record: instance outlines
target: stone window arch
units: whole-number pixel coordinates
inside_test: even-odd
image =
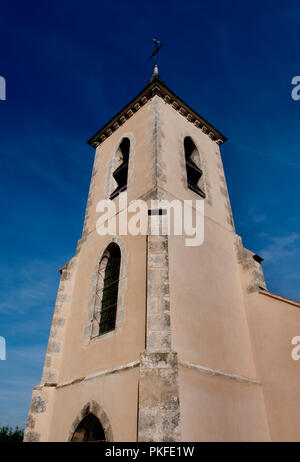
[[[106,199],[110,199],[112,200],[122,192],[127,190],[131,183],[133,175],[134,161],[135,153],[134,149],[135,143],[135,139],[132,133],[129,132],[124,134],[118,141],[113,149],[107,165],[106,177],[105,194]]]
[[[112,174],[113,178],[112,180],[114,189],[110,195],[111,200],[118,196],[119,194],[127,189],[128,177],[129,158],[130,150],[130,141],[128,137],[124,137],[119,145],[118,149],[117,149],[115,157],[114,170]]]
[[[112,442],[113,438],[112,428],[107,415],[103,408],[95,401],[89,401],[83,408],[74,420],[67,438],[67,442],[80,442],[84,441],[95,442],[99,441]]]
[[[104,245],[98,254],[96,260],[94,269],[91,275],[90,284],[91,284],[90,293],[87,310],[87,323],[84,327],[83,335],[85,344],[87,345],[92,341],[100,341],[107,336],[115,335],[119,333],[125,323],[126,317],[125,294],[127,287],[127,259],[128,261],[127,250],[124,241],[120,236],[114,236]],[[118,291],[118,297],[115,329],[103,335],[99,335],[99,328],[101,305],[99,298],[97,295],[97,285],[100,290],[101,282],[101,278],[99,281],[99,275],[100,263],[105,254],[106,251],[111,244],[116,244],[119,246],[121,254],[120,269]]]
[[[115,329],[118,298],[120,272],[121,260],[121,251],[119,245],[113,242],[109,244],[103,253],[99,263],[97,278],[96,289],[95,303],[92,330],[92,337],[102,335]]]
[[[206,197],[205,190],[204,176],[201,164],[200,154],[193,140],[189,135],[184,138],[184,150],[187,181],[188,188],[192,190],[199,195],[204,198]]]

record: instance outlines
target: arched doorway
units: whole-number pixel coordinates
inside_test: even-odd
[[[105,434],[102,426],[100,422],[94,414],[90,413],[79,423],[71,439],[71,442],[105,442],[106,440]]]

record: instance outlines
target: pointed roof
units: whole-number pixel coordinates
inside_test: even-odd
[[[158,74],[153,74],[151,78],[141,92],[116,115],[108,122],[93,136],[86,142],[93,147],[98,147],[101,143],[115,131],[132,116],[149,100],[155,95],[159,96],[176,110],[184,117],[205,133],[219,145],[226,141],[228,139],[203,118],[180,98],[172,92]]]

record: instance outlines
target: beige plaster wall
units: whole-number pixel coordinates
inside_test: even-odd
[[[257,370],[262,383],[271,436],[273,441],[300,441],[300,416],[299,395],[300,373],[300,362],[292,360],[291,353],[294,347],[291,343],[292,338],[300,334],[300,308],[290,304],[259,293],[255,293],[247,296],[247,312]]]
[[[59,383],[77,378],[103,370],[138,360],[139,356],[145,345],[145,305],[146,269],[146,241],[145,236],[132,237],[127,235],[123,237],[124,246],[126,250],[126,261],[125,265],[126,277],[125,286],[132,289],[124,291],[125,318],[122,327],[104,335],[93,338],[87,345],[85,340],[84,331],[87,324],[89,308],[88,303],[91,292],[91,278],[94,273],[97,259],[110,241],[110,237],[101,237],[94,232],[89,237],[81,249],[73,296],[69,316],[67,321],[66,332],[63,349],[63,358],[59,376]]]
[[[52,416],[49,440],[53,442],[58,441],[67,441],[70,436],[70,431],[73,423],[80,414],[80,412],[88,402],[95,401],[107,415],[112,431],[113,441],[136,441],[137,435],[137,415],[138,387],[139,369],[136,367],[132,369],[111,374],[96,378],[56,390],[55,402]]]
[[[205,222],[205,240],[202,246],[196,247],[185,247],[182,237],[170,237],[169,244],[170,299],[172,308],[171,317],[173,347],[182,359],[201,365],[235,374],[256,378],[256,372],[253,360],[242,292],[239,283],[238,267],[235,263],[233,246],[230,234],[221,230],[207,218]]]
[[[182,441],[217,442],[226,442],[235,441],[239,442],[252,441],[270,441],[264,409],[263,397],[260,384],[242,383],[229,378],[207,375],[195,370],[181,367],[179,371],[181,413]]]

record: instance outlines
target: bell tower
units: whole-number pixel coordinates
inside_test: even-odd
[[[255,364],[256,352],[251,340],[251,331],[246,308],[248,297],[266,290],[259,257],[244,248],[235,230],[219,147],[226,139],[223,135],[172,92],[156,72],[141,92],[87,142],[95,149],[95,158],[82,233],[74,257],[60,269],[61,276],[41,381],[33,391],[24,441],[268,441],[270,437],[263,391]],[[127,235],[117,230],[109,236],[102,236],[97,232],[98,202],[104,200],[116,202],[126,190],[128,202],[142,199],[149,207],[148,232],[144,235]],[[165,214],[151,207],[151,200],[204,201],[204,242],[197,246],[186,246],[184,235],[168,235],[163,232]],[[127,213],[127,205],[120,207],[116,213],[120,216]],[[154,222],[161,231],[154,233],[149,231]]]

